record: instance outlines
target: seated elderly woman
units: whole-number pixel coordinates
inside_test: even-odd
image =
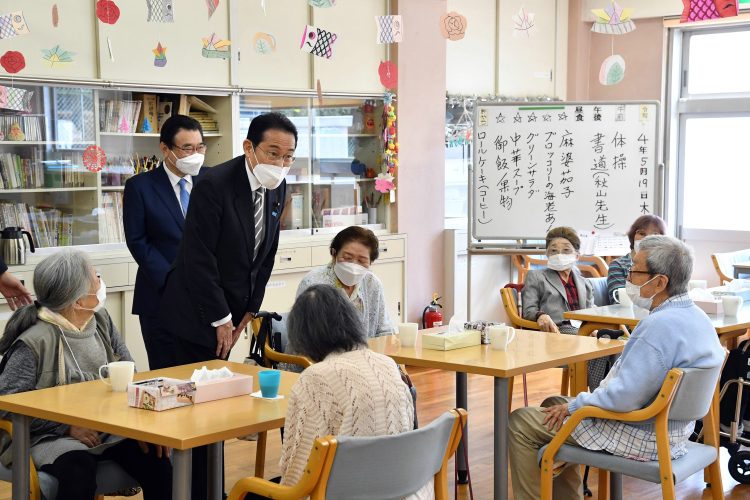
[[[655,215],[644,215],[637,218],[631,226],[627,234],[630,244],[631,252],[613,261],[609,265],[609,269],[607,279],[607,285],[608,299],[610,304],[616,303],[614,296],[615,290],[625,287],[627,276],[633,264],[633,257],[638,250],[641,240],[650,235],[664,235],[666,232],[666,226],[664,221],[659,217]]]
[[[528,271],[522,293],[523,318],[537,322],[541,331],[571,334],[576,334],[579,329],[563,318],[563,312],[587,308],[594,306],[593,287],[580,273],[575,264],[579,257],[580,240],[574,229],[567,227],[558,227],[550,230],[546,237],[546,252],[548,264],[546,269]]]
[[[297,299],[288,318],[289,341],[295,351],[308,357],[316,363],[304,370],[292,388],[285,425],[285,435],[281,456],[282,484],[293,485],[301,479],[315,439],[327,435],[372,436],[396,434],[412,430],[414,409],[409,389],[402,380],[396,363],[387,356],[372,352],[367,346],[367,336],[354,307],[346,297],[330,285],[313,285],[302,292]],[[418,498],[432,494],[433,486],[431,482],[417,492]]]
[[[37,301],[15,311],[8,322],[0,342],[0,353],[4,356],[0,365],[0,394],[9,394],[98,379],[99,366],[114,361],[133,360],[104,306],[107,289],[82,251],[63,250],[46,258],[36,266],[33,279]],[[111,460],[116,462],[141,485],[145,499],[171,498],[172,471],[166,450],[81,427],[34,419],[31,424],[31,455],[36,468],[56,477],[58,484],[58,500],[94,499],[96,488],[96,468],[98,460]],[[11,458],[11,449],[8,445],[0,457],[6,466]],[[0,412],[0,418],[9,418],[8,412]]]
[[[340,290],[351,302],[359,313],[364,324],[367,337],[375,337],[394,333],[386,309],[382,282],[369,269],[371,265],[379,257],[379,241],[372,231],[356,226],[351,226],[339,232],[332,241],[330,246],[331,262],[313,270],[302,280],[297,291],[297,296],[301,295],[308,287],[318,284],[328,284]]]

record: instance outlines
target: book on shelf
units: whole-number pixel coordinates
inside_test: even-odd
[[[31,158],[24,158],[19,155],[10,153],[0,153],[0,189],[31,189],[44,187],[44,171],[41,159],[41,152],[35,148],[31,150]]]
[[[215,115],[205,112],[190,112],[189,116],[195,119],[200,123],[204,133],[207,132],[219,132],[218,125]]]
[[[70,246],[73,242],[73,219],[72,214],[67,214],[57,209],[46,206],[36,206],[23,203],[14,203],[6,201],[0,201],[0,224],[4,227],[14,226],[23,228],[29,231],[36,247]]]
[[[108,133],[135,133],[142,105],[142,101],[108,100],[100,100],[100,131]]]
[[[0,140],[9,141],[44,141],[44,115],[31,114],[27,115],[13,114],[0,114]]]
[[[100,220],[100,243],[120,243],[125,241],[122,211],[122,205],[123,193],[117,192],[107,192],[102,194],[102,204],[100,214],[102,220]]]

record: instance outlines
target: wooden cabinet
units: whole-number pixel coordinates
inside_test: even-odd
[[[405,267],[403,261],[398,261],[394,262],[390,261],[385,262],[377,261],[372,267],[373,273],[381,280],[384,289],[386,305],[390,319],[394,327],[399,323],[403,322],[403,311],[405,311],[404,300],[405,296],[403,292]]]

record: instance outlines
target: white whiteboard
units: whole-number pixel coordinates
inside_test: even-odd
[[[569,226],[580,231],[625,232],[639,215],[655,212],[658,147],[658,103],[548,103],[477,104],[474,119],[473,173],[469,188],[472,211],[472,236],[479,240],[543,239],[549,229],[558,226]]]

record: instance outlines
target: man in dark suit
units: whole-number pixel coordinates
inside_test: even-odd
[[[173,336],[162,327],[159,316],[159,306],[167,275],[176,256],[182,236],[185,216],[190,200],[190,193],[200,177],[206,147],[203,141],[202,128],[199,122],[189,116],[175,115],[164,123],[160,132],[160,148],[164,158],[158,168],[135,176],[127,181],[124,192],[123,215],[126,240],[129,249],[139,267],[136,278],[132,313],[138,316],[151,370],[175,365],[171,359],[174,348]]]

